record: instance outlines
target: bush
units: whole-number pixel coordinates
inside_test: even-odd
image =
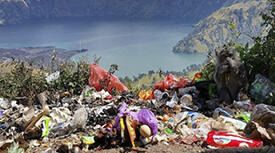
[[[240,54],[240,57],[245,66],[248,73],[248,79],[251,84],[254,81],[255,75],[259,73],[265,76],[270,80],[275,83],[275,0],[270,0],[271,4],[272,4],[272,8],[270,12],[270,15],[264,14],[262,15],[264,22],[262,25],[263,26],[267,29],[269,29],[266,36],[264,36],[260,37],[260,36],[253,38],[253,39],[255,43],[249,50],[247,45],[244,47],[240,46],[236,47]]]
[[[3,97],[10,99],[15,99],[19,98],[21,99],[25,99],[30,102],[30,101],[34,100],[35,96],[41,92],[45,91],[47,88],[44,71],[42,71],[24,62],[20,61],[13,61],[12,63],[8,64],[5,65],[13,69],[11,71],[1,75],[0,78],[0,96]],[[3,67],[0,69],[4,69]]]
[[[67,91],[74,95],[78,95],[81,94],[82,90],[83,90],[84,86],[89,84],[88,79],[90,75],[90,70],[89,72],[90,66],[91,65],[84,61],[81,61],[77,63],[71,62],[66,62],[58,65],[58,69],[56,70],[60,71],[60,75],[58,79],[52,82],[51,83],[49,86],[49,90],[52,91],[62,92]]]
[[[201,71],[201,73],[202,77],[206,79],[207,80],[214,80],[215,69],[216,65],[214,61],[212,60],[209,61],[204,65],[200,71]]]
[[[60,71],[60,75],[58,79],[48,84],[45,78],[47,73],[51,73],[54,72],[43,68],[37,68],[28,63],[21,61],[14,61],[8,64],[1,64],[1,70],[12,69],[12,70],[0,74],[0,97],[8,98],[9,100],[18,99],[23,99],[29,102],[34,101],[35,97],[40,93],[47,90],[52,93],[59,92],[65,92],[67,91],[74,95],[80,94],[82,91],[85,85],[88,85],[88,80],[90,73],[89,69],[90,65],[83,61],[77,63],[67,62],[57,65],[57,70]]]

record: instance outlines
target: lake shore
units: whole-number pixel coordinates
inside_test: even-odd
[[[55,56],[55,60],[62,61],[70,60],[71,57],[75,55],[86,51],[84,50],[69,50],[53,47],[55,46],[47,46],[43,47],[32,47],[12,48],[0,48],[0,60],[2,60],[2,61],[15,59],[16,60],[21,60],[29,62],[33,62],[36,64],[41,64],[45,66],[49,66],[51,62],[54,55]]]
[[[77,62],[83,59],[89,63],[94,62],[94,56],[101,57],[99,64],[103,68],[108,70],[111,64],[117,64],[119,70],[115,73],[119,77],[123,77],[127,76],[132,77],[152,70],[157,71],[161,69],[164,71],[181,71],[191,64],[201,64],[205,60],[206,56],[202,54],[174,54],[172,51],[173,46],[181,39],[193,30],[192,23],[161,21],[150,21],[108,20],[91,21],[87,19],[69,20],[65,20],[53,20],[31,23],[18,26],[0,27],[0,31],[1,35],[0,40],[0,48],[17,48],[39,46],[55,46],[58,48],[66,49],[66,55],[61,54],[61,58],[69,58],[73,61]],[[76,50],[80,50],[81,48],[85,48],[89,50],[84,53],[69,54],[67,51]],[[53,49],[51,48],[44,54],[49,54],[44,59],[50,59],[50,56]]]

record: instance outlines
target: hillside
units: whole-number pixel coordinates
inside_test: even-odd
[[[228,21],[230,21],[237,26],[237,31],[241,33],[239,40],[243,43],[248,42],[252,43],[252,39],[249,37],[259,35],[263,30],[261,26],[262,20],[260,13],[267,9],[269,1],[265,0],[242,0],[236,1],[232,0],[231,2],[230,1],[225,3],[225,6],[213,13],[209,16],[201,21],[195,26],[195,30],[182,40],[179,41],[177,45],[173,48],[173,52],[180,53],[184,53],[205,52],[212,51],[215,47],[223,45],[229,41],[233,38],[230,29],[228,25]],[[235,3],[232,5],[229,3]]]
[[[70,17],[114,18],[146,19],[172,19],[180,21],[196,22],[210,14],[221,7],[227,0],[213,0],[209,1],[193,0],[153,0],[147,1],[149,0],[0,0],[0,25],[13,24],[23,23],[28,20],[37,19],[57,18]]]
[[[55,54],[56,58],[60,61],[65,61],[69,59],[74,55],[83,52],[80,50],[67,50],[59,48],[56,48],[52,46],[47,46],[43,47],[28,47],[20,48],[8,49],[0,48],[0,62],[3,61],[11,59],[21,60],[30,62],[31,61],[35,62],[37,64],[41,64],[45,66],[49,66],[51,63],[52,56]]]

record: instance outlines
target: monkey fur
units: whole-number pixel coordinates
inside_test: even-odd
[[[248,83],[247,82],[246,74],[244,66],[241,62],[239,57],[235,50],[232,47],[226,46],[222,47],[215,50],[216,56],[216,65],[214,77],[215,83],[216,81],[220,101],[225,102],[230,105],[233,101],[233,100],[237,100],[238,94],[241,90],[246,93]]]

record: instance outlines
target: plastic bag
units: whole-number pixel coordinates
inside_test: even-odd
[[[125,103],[123,103],[121,107],[119,109],[119,113],[116,118],[115,123],[113,127],[116,128],[120,129],[120,118],[125,115],[130,115],[137,121],[150,127],[151,130],[153,135],[156,135],[158,130],[158,122],[155,115],[149,110],[147,109],[142,109],[137,112],[133,112],[127,111],[128,105]]]
[[[153,96],[152,90],[148,90],[148,91],[143,90],[139,92],[138,97],[142,100],[144,101],[148,99],[151,100],[152,100]]]
[[[108,87],[108,92],[111,93],[115,90],[119,92],[126,91],[128,91],[128,88],[123,84],[120,81],[117,77],[112,74],[111,74],[99,66],[99,65],[95,63],[91,65],[90,70],[89,84],[93,87],[95,87],[97,91],[100,91],[105,88]]]
[[[56,80],[60,77],[60,72],[58,71],[56,72],[55,72],[47,76],[46,79],[47,83],[49,83]]]
[[[260,100],[262,102],[270,98],[275,94],[275,85],[269,80],[263,76],[259,74],[257,74],[255,78],[255,81],[252,83],[252,87],[250,91],[251,97]]]
[[[169,96],[168,92],[163,92],[159,90],[155,90],[153,93],[153,97],[158,101],[162,100],[161,99],[169,97]]]
[[[208,144],[212,146],[225,148],[230,147],[247,147],[258,148],[263,146],[263,142],[262,141],[252,140],[254,139],[249,139],[235,133],[224,132],[212,131],[208,133],[206,141],[207,143]]]
[[[171,100],[166,102],[166,105],[170,107],[170,108],[174,108],[175,105],[177,105],[179,100],[177,96],[177,94],[175,91],[174,95],[173,95]]]
[[[154,89],[155,90],[157,89],[163,91],[165,89],[181,88],[184,88],[188,82],[188,80],[183,78],[180,78],[178,82],[178,80],[174,75],[170,74],[166,76],[165,79],[155,84]]]
[[[219,120],[224,123],[232,123],[236,128],[240,130],[244,130],[244,128],[245,128],[247,124],[245,122],[232,118],[221,115],[218,117],[218,121]]]
[[[57,124],[53,127],[50,130],[50,137],[55,136],[60,136],[68,134],[68,133],[74,131],[72,130],[84,128],[88,119],[88,113],[84,107],[82,107],[76,110],[72,120],[68,122],[64,122]]]

